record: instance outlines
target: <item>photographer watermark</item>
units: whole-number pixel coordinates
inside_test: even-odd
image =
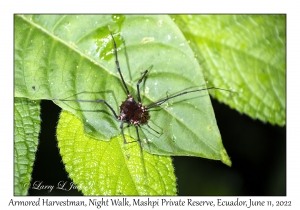
[[[72,182],[64,181],[60,181],[55,185],[48,185],[43,183],[43,181],[41,181],[37,180],[39,181],[34,181],[31,183],[26,183],[24,184],[24,188],[27,188],[35,190],[47,190],[48,193],[51,193],[53,189],[63,190],[64,191],[77,190],[77,186]]]

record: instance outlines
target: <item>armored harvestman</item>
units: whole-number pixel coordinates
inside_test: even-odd
[[[123,139],[125,144],[135,142],[137,141],[127,142],[124,133],[124,122],[130,125],[134,125],[136,130],[137,136],[137,140],[140,144],[140,138],[138,129],[141,125],[145,125],[152,130],[158,134],[160,133],[148,125],[148,120],[150,119],[149,110],[154,107],[160,106],[165,102],[173,98],[183,95],[195,92],[199,92],[205,90],[216,89],[225,91],[234,92],[233,91],[220,88],[212,87],[182,92],[172,96],[168,96],[165,98],[158,101],[145,106],[143,106],[141,101],[139,85],[147,75],[148,71],[143,72],[142,76],[138,81],[136,86],[137,88],[137,103],[129,91],[126,84],[121,71],[118,59],[117,50],[117,46],[113,35],[110,30],[110,35],[111,35],[114,46],[115,61],[121,80],[126,92],[127,96],[126,100],[121,103],[120,110],[120,115],[118,116],[115,111],[106,101],[102,99],[92,100],[84,100],[76,99],[78,100],[60,99],[55,99],[53,100],[68,101],[87,102],[102,103],[106,105],[110,109],[114,116],[117,120],[121,121],[120,127]]]

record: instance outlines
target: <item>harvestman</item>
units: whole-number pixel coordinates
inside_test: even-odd
[[[123,101],[120,107],[120,115],[118,116],[115,111],[106,101],[102,99],[92,100],[84,100],[76,99],[78,100],[60,99],[55,99],[53,100],[68,101],[87,102],[102,103],[106,105],[110,109],[114,116],[117,120],[121,121],[120,127],[122,135],[124,142],[124,144],[131,143],[126,141],[124,134],[124,122],[130,125],[134,125],[136,130],[137,136],[137,141],[140,142],[139,132],[138,129],[141,125],[145,125],[152,130],[158,134],[161,134],[149,126],[148,121],[150,118],[149,111],[151,108],[159,106],[165,102],[173,98],[190,93],[202,91],[204,90],[215,89],[232,92],[233,91],[220,88],[212,87],[182,92],[172,96],[168,96],[165,98],[158,101],[145,106],[142,105],[139,86],[149,71],[147,70],[143,72],[142,77],[138,80],[137,85],[137,103],[130,93],[124,80],[120,67],[118,59],[117,50],[117,46],[113,35],[110,30],[110,34],[112,38],[114,46],[115,61],[119,74],[127,95],[126,101]]]

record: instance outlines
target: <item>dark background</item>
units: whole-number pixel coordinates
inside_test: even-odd
[[[231,109],[227,106],[212,99],[212,103],[214,108],[217,121],[221,134],[224,146],[232,160],[232,167],[228,167],[219,161],[215,161],[196,157],[173,157],[173,162],[177,179],[178,191],[178,195],[200,195],[263,196],[282,196],[286,195],[286,127],[273,126],[269,124],[263,123],[258,120],[254,120]],[[32,183],[35,181],[43,181],[43,185],[56,185],[59,181],[66,181],[69,185],[72,181],[65,170],[57,145],[55,133],[60,111],[60,108],[51,101],[41,101],[41,120],[42,118],[40,138],[32,175]],[[44,195],[48,196],[57,195],[83,195],[75,189],[68,191],[53,189],[51,193],[46,190],[41,190],[29,189],[29,195]]]

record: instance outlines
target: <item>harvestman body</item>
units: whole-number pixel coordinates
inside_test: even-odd
[[[53,100],[68,101],[87,102],[102,103],[106,105],[112,112],[115,118],[121,121],[120,127],[122,135],[124,142],[124,144],[131,143],[126,141],[124,134],[124,129],[123,127],[124,123],[130,124],[135,126],[138,138],[137,141],[140,142],[139,132],[138,129],[141,125],[145,125],[158,134],[159,133],[148,125],[148,120],[150,119],[149,110],[154,107],[159,106],[170,99],[189,93],[212,89],[216,89],[233,92],[232,91],[219,88],[212,87],[195,90],[182,92],[177,94],[173,96],[167,97],[158,101],[145,106],[142,105],[140,94],[139,86],[145,77],[149,70],[144,71],[142,76],[137,83],[137,98],[138,102],[136,102],[130,93],[125,82],[122,74],[120,69],[117,52],[117,48],[115,40],[111,31],[110,30],[110,34],[112,38],[114,46],[115,58],[115,62],[121,79],[127,95],[126,101],[123,101],[120,107],[120,115],[118,116],[115,111],[106,101],[101,99],[93,100],[83,100],[55,99]]]

